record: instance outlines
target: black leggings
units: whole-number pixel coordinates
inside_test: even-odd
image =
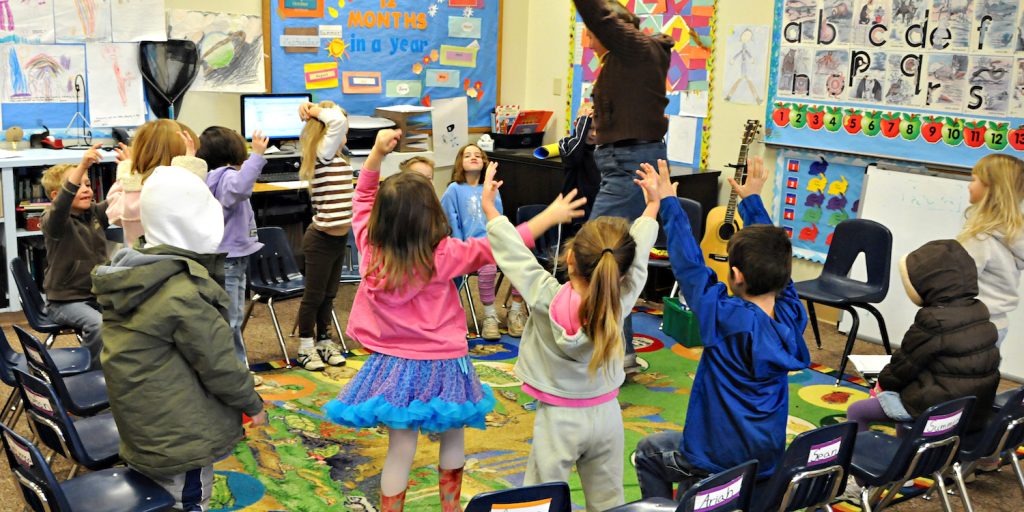
[[[310,225],[305,232],[303,239],[303,249],[305,265],[305,289],[298,312],[298,325],[300,337],[307,338],[314,337],[315,333],[326,335],[332,319],[333,302],[338,290],[342,267],[347,247],[347,235],[335,236],[323,232]]]

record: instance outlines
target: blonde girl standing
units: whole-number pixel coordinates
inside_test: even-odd
[[[527,319],[515,372],[523,382],[522,391],[538,400],[532,447],[523,484],[529,485],[550,481],[568,481],[573,464],[580,475],[588,511],[601,511],[624,504],[623,479],[624,433],[617,393],[624,380],[622,323],[636,301],[646,280],[649,254],[658,232],[657,216],[660,198],[658,175],[652,171],[641,182],[646,198],[646,208],[631,226],[624,218],[602,216],[586,222],[566,247],[565,262],[570,281],[562,285],[539,264],[530,250],[520,241],[510,222],[495,209],[494,197],[500,184],[493,181],[493,170],[489,169],[484,185],[483,208],[488,220],[487,231],[495,259],[534,313]],[[552,227],[583,215],[584,199],[575,200],[575,189],[555,200],[549,208],[527,223],[534,238]]]
[[[332,341],[328,327],[333,317],[333,302],[338,290],[342,264],[346,253],[348,233],[352,222],[352,202],[354,187],[353,169],[342,154],[348,131],[348,121],[345,112],[331,101],[323,101],[318,104],[307,102],[299,106],[299,116],[306,124],[300,136],[301,156],[300,179],[308,182],[311,200],[315,214],[304,235],[302,243],[305,265],[304,271],[305,287],[298,313],[298,327],[300,339],[297,361],[305,370],[318,371],[325,369],[325,363],[334,366],[345,365],[345,358],[337,344]]]
[[[971,206],[967,209],[965,226],[957,238],[977,264],[979,283],[979,299],[988,307],[992,321],[998,329],[998,346],[1007,338],[1009,324],[1008,315],[1016,309],[1020,298],[1018,292],[1021,275],[1024,270],[1024,213],[1021,206],[1024,201],[1024,161],[1008,155],[993,154],[984,157],[977,162],[972,170],[972,181],[968,187]]]

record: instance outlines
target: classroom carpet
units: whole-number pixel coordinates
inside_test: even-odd
[[[283,369],[276,363],[263,367],[264,385],[257,390],[274,406],[269,409],[269,426],[249,430],[248,436],[229,457],[217,463],[212,509],[226,511],[312,511],[327,510],[376,511],[379,500],[379,479],[388,444],[385,428],[354,430],[326,421],[320,410],[356,372],[367,356],[352,356],[345,367],[310,373],[299,368]],[[512,369],[518,353],[518,340],[505,335],[499,342],[469,342],[477,373],[495,392],[497,407],[487,418],[487,430],[466,429],[466,468],[462,493],[464,505],[474,494],[522,485],[533,431],[533,400],[523,393]],[[701,350],[683,347],[660,330],[661,317],[655,314],[636,313],[634,343],[646,369],[622,387],[619,397],[625,426],[625,493],[627,502],[641,498],[630,459],[637,442],[646,435],[667,430],[681,430]],[[867,396],[866,389],[848,381],[836,389],[830,369],[819,366],[790,374],[790,414],[787,431],[789,439],[807,430],[845,420],[846,405]],[[438,447],[435,436],[420,436],[405,505],[408,511],[439,511],[437,465]],[[584,500],[578,476],[574,473],[570,479],[574,509],[583,509]]]

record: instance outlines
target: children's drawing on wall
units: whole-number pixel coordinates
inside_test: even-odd
[[[882,52],[871,53],[854,51],[851,55],[851,72],[856,73],[852,83],[853,87],[849,94],[849,100],[864,101],[878,103],[882,102],[884,93],[887,67],[887,55]]]
[[[853,26],[854,11],[853,0],[824,0],[821,15],[824,21],[819,30],[822,41],[831,41],[835,44],[847,44],[851,42]]]
[[[435,163],[439,166],[453,165],[458,150],[468,142],[468,104],[466,96],[447,99],[439,99],[432,102],[433,109],[431,113],[434,157]]]
[[[739,25],[734,28],[727,42],[727,52],[729,56],[725,72],[724,89],[726,101],[743,104],[762,104],[766,93],[765,82],[768,50],[770,46],[769,26]]]
[[[6,74],[4,78],[3,101],[17,103],[63,102],[72,104],[75,100],[74,79],[77,74],[85,75],[85,48],[80,46],[42,45],[19,45],[6,47]]]
[[[1015,59],[1016,78],[1011,91],[1012,96],[1011,105],[1012,112],[1024,112],[1024,57],[1020,57]]]
[[[111,31],[110,0],[54,0],[53,12],[57,43],[93,42],[111,41]]]
[[[53,18],[53,5],[50,0],[0,0],[0,43],[43,44],[51,44],[55,42],[55,36]]]
[[[996,115],[1006,115],[1009,105],[1014,61],[1011,57],[993,57],[981,56],[971,58],[970,72],[967,77],[969,93],[966,102],[965,112],[975,112]]]
[[[966,49],[970,43],[971,33],[974,17],[974,0],[932,0],[933,4],[929,14],[929,31],[938,30],[937,34],[943,34],[938,37],[929,36],[932,47],[939,49]]]
[[[1018,18],[1019,4],[1017,0],[986,0],[975,8],[973,26],[975,27],[971,32],[972,40],[971,47],[975,50],[979,50],[989,53],[1010,53],[1014,51],[1016,44],[1015,40],[1018,34]]]
[[[962,110],[964,103],[965,81],[968,65],[968,57],[963,55],[931,54],[928,58],[927,78],[930,83],[927,93],[926,105],[932,108],[957,111]]]
[[[907,31],[910,26],[918,23],[922,23],[927,20],[926,15],[929,0],[893,0],[890,37],[890,45],[894,47],[900,48],[908,46],[906,39]]]
[[[262,24],[259,16],[180,10],[170,10],[168,16],[168,36],[173,39],[189,39],[195,43],[199,51],[200,58],[198,75],[191,89],[196,91],[233,92],[261,92],[265,91],[263,59]]]
[[[818,0],[785,0],[783,15],[783,23],[784,31],[783,38],[787,41],[796,43],[801,42],[805,39],[812,40],[817,37],[818,5]]]
[[[849,70],[849,61],[850,55],[847,50],[820,50],[815,52],[813,72],[811,79],[811,97],[833,100],[845,99],[846,95],[847,74]]]
[[[812,51],[801,47],[783,46],[779,54],[778,96],[805,97],[810,94],[810,84]]]
[[[96,43],[86,45],[86,54],[89,67],[88,80],[89,113],[92,126],[97,127],[128,126],[141,124],[145,122],[146,107],[144,102],[143,87],[138,61],[139,55],[137,44]]]
[[[901,54],[893,53],[887,55],[887,66],[884,98],[884,102],[891,105],[918,106],[923,106],[925,94],[918,92],[916,78],[921,71],[922,63],[918,55],[914,54]]]
[[[117,22],[112,24],[112,41],[117,42],[160,41],[166,40],[166,23],[163,16],[154,16],[153,13],[165,13],[165,0],[116,0],[113,7]]]
[[[880,26],[888,27],[891,23],[892,5],[892,0],[856,0],[854,12],[852,40],[855,44],[864,45],[869,44],[869,38],[872,34],[873,27]],[[874,37],[878,40],[883,40],[887,37],[883,29],[880,34]],[[877,31],[882,29],[873,29]]]

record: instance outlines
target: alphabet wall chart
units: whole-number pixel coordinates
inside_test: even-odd
[[[429,105],[433,98],[467,97],[470,127],[490,127],[490,115],[496,104],[498,81],[498,62],[500,0],[371,0],[355,2],[325,2],[321,0],[264,0],[270,7],[270,52],[272,60],[271,86],[274,93],[312,92],[315,100],[334,100],[353,114],[372,115],[376,107],[399,104]]]
[[[775,144],[872,155],[969,168],[980,157],[995,151],[1024,157],[1024,11],[1019,0],[777,0],[766,142]]]

